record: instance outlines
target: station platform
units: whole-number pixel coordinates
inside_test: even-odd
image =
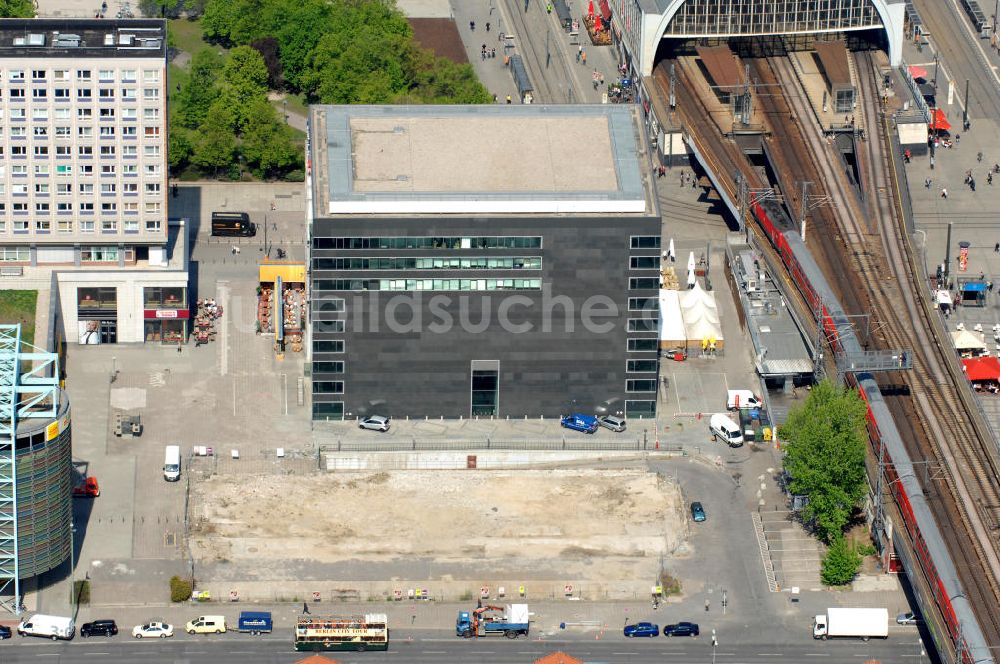
[[[687,78],[695,88],[695,91],[703,101],[708,110],[708,115],[713,123],[722,135],[729,136],[739,131],[751,131],[755,129],[760,130],[764,125],[764,118],[757,109],[758,104],[754,103],[749,126],[744,126],[737,123],[732,106],[724,102],[720,96],[707,79],[705,71],[701,65],[700,59],[693,56],[685,56],[677,59],[678,66],[684,70]]]
[[[789,59],[805,91],[815,118],[824,131],[850,131],[852,118],[858,129],[867,129],[864,125],[863,114],[851,112],[847,114],[835,111],[832,93],[829,88],[814,51],[790,51]],[[858,83],[858,75],[855,69],[853,58],[847,57],[852,85],[857,89]]]

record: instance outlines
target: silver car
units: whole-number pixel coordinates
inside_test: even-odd
[[[608,415],[598,417],[598,421],[600,425],[615,432],[622,432],[626,430],[626,420],[620,417]]]
[[[390,427],[390,418],[385,416],[373,415],[360,420],[358,428],[383,432],[388,431]]]

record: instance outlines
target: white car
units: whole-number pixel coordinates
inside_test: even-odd
[[[155,637],[164,638],[173,636],[174,630],[173,626],[166,623],[155,621],[151,621],[144,624],[135,626],[132,631],[133,637],[137,639],[148,637],[150,638]]]
[[[373,415],[360,420],[359,425],[361,429],[373,430],[383,432],[388,431],[390,424],[390,418],[385,416]]]

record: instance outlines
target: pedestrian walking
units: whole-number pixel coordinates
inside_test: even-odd
[[[493,97],[493,103],[497,103],[498,99],[497,93],[496,95],[494,92]]]
[[[485,28],[487,33],[490,32],[491,26],[490,22],[488,22],[485,24]]]
[[[511,95],[507,95],[506,98],[506,104],[508,104],[508,105],[512,103],[512,100]]]
[[[470,21],[469,23],[470,31],[474,31],[475,29],[475,23],[474,21]]]
[[[599,84],[602,86],[606,85],[605,84],[605,78],[602,72],[600,75],[599,73]]]
[[[231,253],[234,257],[236,254],[236,249],[237,249],[235,245],[231,246]]]
[[[586,51],[584,50],[582,51],[581,52],[581,63],[585,66],[586,66],[587,56]]]
[[[947,199],[948,197],[948,195],[947,188],[942,188],[941,193],[941,197]]]
[[[925,178],[925,180],[924,184],[925,188],[930,189],[931,187],[932,182],[931,178]]]
[[[240,255],[241,251],[241,249],[239,246],[235,246],[237,247],[234,247],[235,251],[236,256]]]
[[[993,175],[992,171],[988,172],[987,179],[987,181],[988,185],[992,185],[993,181]]]
[[[307,614],[311,615],[311,611],[310,610],[307,602],[303,602],[303,614]]]
[[[997,242],[995,245],[995,253],[1000,253],[1000,242]]]
[[[983,158],[983,154],[980,150],[977,154],[977,161],[981,163]]]
[[[494,48],[492,48],[490,57],[493,58],[497,57],[496,56],[496,49]]]
[[[993,172],[996,173],[1000,173],[1000,163],[995,163],[993,168]]]
[[[976,184],[974,179],[971,179],[969,185],[972,192],[976,192]]]

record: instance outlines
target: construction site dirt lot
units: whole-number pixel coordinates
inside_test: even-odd
[[[411,580],[448,584],[519,579],[611,583],[647,588],[660,570],[661,561],[685,541],[687,524],[679,488],[672,480],[644,469],[573,469],[553,470],[401,471],[248,477],[220,474],[192,481],[190,548],[198,568],[199,583],[217,580],[252,582],[317,580],[369,582]],[[373,594],[385,592],[368,585]]]

